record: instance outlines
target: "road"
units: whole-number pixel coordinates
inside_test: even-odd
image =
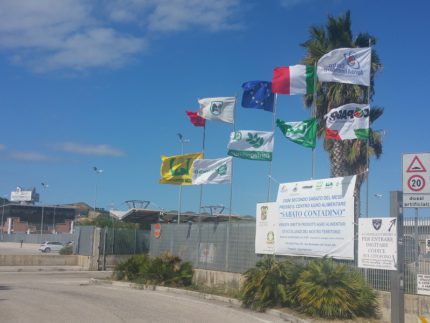
[[[103,278],[108,274],[101,272],[69,272],[27,273],[2,273],[0,277],[0,322],[18,323],[31,323],[70,322],[88,323],[101,322],[106,323],[129,322],[208,322],[238,323],[243,322],[251,323],[256,322],[283,322],[283,320],[267,314],[257,313],[234,307],[222,302],[208,301],[195,297],[161,291],[139,290],[103,284],[99,285],[88,284],[90,278]]]
[[[40,244],[35,244],[23,243],[22,248],[20,243],[18,242],[0,242],[0,254],[17,255],[37,255],[42,253],[38,249],[40,246]]]

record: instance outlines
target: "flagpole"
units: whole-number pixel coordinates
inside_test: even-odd
[[[202,203],[203,190],[203,186],[201,183],[200,188],[200,195],[199,204],[199,208],[198,210],[199,214],[201,213]],[[206,127],[204,124],[203,131],[202,148],[203,158],[205,158],[204,153],[205,155],[205,131]],[[199,221],[200,223],[201,217],[198,218],[200,219]]]
[[[370,125],[370,114],[369,117],[369,123],[368,136],[366,144],[366,168],[367,172],[366,185],[366,209],[365,214],[366,212],[366,217],[369,217],[368,211],[369,203],[369,155]],[[368,93],[367,98],[367,102],[369,106],[369,114],[370,112],[370,96],[371,84],[369,79]],[[370,74],[371,72],[372,65],[371,56],[371,50],[370,51]],[[369,39],[369,47],[371,48],[371,39]]]
[[[228,271],[229,267],[229,248],[230,228],[232,212],[233,189],[233,170],[234,158],[232,158],[231,169],[230,193],[229,210],[229,215],[227,228],[226,233],[226,240],[225,261],[225,270]],[[236,113],[236,109],[237,95],[235,95],[235,103],[233,109],[233,134],[236,130],[235,127]]]
[[[317,97],[317,62],[315,62],[314,65],[314,85],[313,102],[311,112],[311,116],[315,118],[316,118],[317,102],[316,103]],[[315,147],[312,148],[312,153],[311,172],[312,176],[311,179],[315,179],[315,160],[316,156],[315,151]]]
[[[272,153],[272,159],[269,163],[269,170],[268,181],[268,185],[267,202],[269,202],[271,198],[271,191],[272,173],[272,167],[273,155],[273,151]],[[275,94],[274,99],[273,113],[271,114],[273,115],[272,120],[272,128],[273,134],[275,131],[275,126],[276,112],[277,94]]]

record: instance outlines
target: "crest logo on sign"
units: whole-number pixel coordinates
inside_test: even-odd
[[[374,228],[377,232],[381,227],[382,225],[382,219],[373,219],[372,222]]]

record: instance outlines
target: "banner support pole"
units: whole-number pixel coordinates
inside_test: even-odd
[[[272,174],[272,170],[273,154],[273,150],[272,152],[272,159],[269,163],[269,170],[268,181],[268,185],[267,202],[269,202],[271,198],[271,192]],[[275,92],[274,101],[272,121],[272,128],[273,134],[275,131],[275,127],[276,111],[277,99],[277,95]]]

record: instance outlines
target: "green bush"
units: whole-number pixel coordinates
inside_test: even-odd
[[[130,258],[126,261],[119,264],[115,266],[113,273],[113,278],[117,280],[136,281],[142,277],[143,273],[147,272],[147,269],[150,265],[151,260],[149,256],[145,254],[141,255],[136,255]]]
[[[59,254],[62,255],[72,255],[73,253],[73,246],[71,245],[68,245],[64,246],[61,250],[60,248]]]
[[[284,261],[279,261],[272,257],[267,257],[257,263],[255,267],[250,269],[244,274],[245,280],[241,292],[241,298],[244,306],[257,311],[263,311],[269,307],[290,305],[295,303],[293,287],[302,269],[299,265],[288,260]]]
[[[132,281],[149,285],[183,286],[191,285],[193,274],[193,269],[191,263],[187,262],[182,262],[180,258],[167,252],[158,257],[150,257],[146,255],[133,256],[128,261],[119,264],[115,267],[113,275],[114,279]]]
[[[311,261],[300,275],[295,287],[297,292],[298,309],[302,312],[311,315],[329,319],[344,318],[352,318],[358,316],[371,317],[377,315],[377,303],[376,294],[366,283],[360,274],[343,265],[337,264],[331,259],[327,258],[323,258],[317,260]]]

